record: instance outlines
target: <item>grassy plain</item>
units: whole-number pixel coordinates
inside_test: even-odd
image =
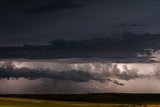
[[[160,107],[160,95],[136,95],[118,94],[92,94],[88,95],[56,95],[39,95],[36,99],[35,96],[30,95],[28,96],[22,95],[24,96],[17,96],[15,97],[14,95],[5,97],[3,96],[0,97],[0,107]],[[62,101],[57,101],[60,97],[62,100]],[[127,98],[122,98],[125,96]],[[67,100],[68,101],[63,101],[65,100]],[[22,98],[17,98],[20,97]],[[97,100],[94,99],[96,98]],[[137,96],[137,99],[136,97]],[[30,97],[32,98],[29,98]],[[80,99],[81,98],[83,99]],[[141,99],[142,98],[144,99]]]
[[[146,105],[140,104],[111,104],[105,103],[107,104],[103,103],[87,103],[81,102],[61,101],[56,101],[40,100],[30,99],[14,98],[0,98],[0,107],[160,107],[160,105],[158,104],[144,104]]]

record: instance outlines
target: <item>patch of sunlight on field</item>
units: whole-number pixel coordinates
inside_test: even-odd
[[[128,104],[102,104],[92,103],[88,103],[72,102],[59,101],[55,101],[39,100],[26,99],[14,98],[0,98],[0,107],[160,107],[160,105],[156,104],[158,105],[155,104],[155,105],[150,104],[152,105],[144,105]]]

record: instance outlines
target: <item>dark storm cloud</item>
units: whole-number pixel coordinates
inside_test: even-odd
[[[149,1],[151,0],[145,0],[147,1],[141,0],[142,1],[137,0],[131,1],[133,0],[125,0],[121,1],[115,0],[0,0],[0,14],[1,12],[0,21],[0,34],[2,38],[0,40],[0,46],[6,46],[21,45],[25,43],[38,44],[45,44],[48,40],[60,38],[70,40],[78,40],[92,38],[96,36],[118,36],[123,33],[129,32],[140,33],[159,33],[159,24],[158,22],[160,17],[158,13],[159,7],[159,1],[155,0]],[[125,27],[119,26],[121,24],[125,23]],[[116,28],[112,28],[113,24],[115,24]],[[148,24],[150,26],[144,26]],[[116,35],[109,35],[114,34]]]
[[[115,84],[123,86],[125,84],[120,82],[117,79],[128,81],[129,80],[140,78],[145,78],[149,76],[147,75],[140,74],[138,73],[138,69],[136,70],[134,69],[130,70],[126,65],[124,71],[122,71],[115,65],[108,66],[103,72],[99,73],[99,71],[93,72],[85,70],[74,70],[59,71],[55,71],[50,69],[38,68],[28,68],[24,67],[20,68],[16,68],[12,63],[10,63],[7,62],[2,65],[1,64],[0,73],[0,77],[1,79],[5,78],[10,79],[15,79],[24,78],[32,80],[42,78],[47,78],[52,80],[65,81],[65,80],[75,82],[81,83],[82,82],[88,82],[93,80],[96,81],[103,83],[111,82]]]
[[[160,35],[158,34],[142,34],[140,35],[136,34],[129,33],[118,36],[121,38],[97,38],[85,40],[77,41],[69,40],[57,39],[52,41],[47,45],[38,45],[34,46],[30,45],[25,45],[21,47],[4,47],[0,48],[0,57],[3,58],[19,58],[38,59],[47,59],[68,58],[103,58],[109,60],[107,61],[116,62],[145,62],[145,63],[149,62],[153,62],[154,61],[150,59],[152,54],[152,50],[154,51],[159,50]]]
[[[29,68],[25,67],[19,68],[11,64],[0,67],[0,78],[1,85],[6,91],[6,84],[12,85],[8,89],[14,89],[11,87],[21,86],[21,84],[26,85],[20,82],[23,80],[28,81],[28,84],[35,82],[29,89],[33,89],[36,94],[36,88],[42,92],[49,93],[45,89],[48,83],[48,90],[56,92],[56,90],[61,89],[66,93],[66,89],[72,93],[78,89],[80,90],[85,87],[78,85],[80,84],[95,83],[93,88],[98,87],[96,83],[107,85],[105,84],[111,83],[126,87],[128,85],[132,86],[133,90],[135,90],[137,85],[137,79],[144,79],[144,83],[148,78],[146,77],[153,77],[150,75],[144,74],[149,70],[142,70],[143,74],[139,74],[138,69],[129,69],[128,67],[124,66],[123,70],[118,68],[116,65],[112,65],[101,72],[98,71],[103,67],[99,67],[96,72],[89,71],[87,67],[82,68],[77,70],[76,67],[73,69],[64,69],[66,66],[62,64],[64,60],[67,64],[71,63],[75,63],[104,62],[117,63],[115,62],[126,63],[150,63],[158,61],[153,59],[152,51],[160,50],[160,26],[159,22],[160,16],[159,12],[160,6],[160,2],[157,0],[0,0],[0,58],[5,59],[13,58],[17,60],[18,58],[35,59],[41,59],[62,60],[59,68],[55,69],[39,68]],[[157,70],[153,76],[159,78],[159,70]],[[37,82],[41,83],[41,78],[44,85],[36,87]],[[42,80],[47,78],[52,83],[45,82]],[[131,84],[129,80],[136,81],[134,85]],[[14,88],[17,92],[24,90]],[[129,84],[126,85],[122,82],[129,82]],[[139,86],[145,87],[142,82]],[[32,92],[24,87],[30,94]],[[62,82],[61,87],[57,86]],[[147,90],[151,89],[147,83],[148,88]],[[7,83],[2,83],[4,79]],[[13,84],[14,80],[17,83]],[[4,46],[10,46],[8,47],[2,47]]]
[[[83,2],[81,2],[82,0],[78,1],[80,0],[22,0],[24,1],[20,0],[1,0],[0,3],[0,12],[4,14],[8,14],[8,15],[13,13],[18,12],[21,14],[26,13],[33,14],[37,14],[42,12],[53,11],[51,10],[67,9],[74,9],[78,8],[83,7]]]
[[[8,63],[8,62],[3,65],[2,66],[0,69],[0,77],[1,79],[6,78],[10,79],[11,78],[13,79],[24,78],[28,79],[33,80],[41,78],[46,78],[56,80],[67,80],[75,82],[87,82],[91,80],[100,81],[105,81],[100,78],[93,77],[95,76],[87,72],[79,70],[78,71],[74,70],[68,71],[63,71],[59,72],[53,71],[49,69],[37,68],[33,69],[29,68],[15,68],[15,66],[10,63]]]
[[[61,50],[62,49],[74,49],[74,48],[78,50],[80,49],[81,50],[85,49],[94,50],[105,50],[109,49],[111,50],[118,49],[122,49],[123,52],[123,49],[130,50],[142,51],[143,50],[148,48],[151,49],[159,49],[160,35],[160,34],[151,34],[147,33],[145,34],[141,34],[125,33],[127,34],[119,35],[119,38],[106,38],[102,37],[85,40],[79,41],[70,41],[59,39],[51,41],[50,44],[51,45],[56,48]]]
[[[122,24],[119,26],[124,27],[148,27],[150,25],[144,24]]]
[[[120,83],[120,82],[116,80],[112,82],[118,85],[124,86],[125,84],[124,83]]]
[[[78,0],[53,0],[49,2],[48,3],[34,8],[28,9],[25,11],[28,13],[35,13],[35,14],[43,12],[55,10],[64,9],[74,9],[78,8],[83,7],[83,3],[82,5],[79,1],[78,3]]]

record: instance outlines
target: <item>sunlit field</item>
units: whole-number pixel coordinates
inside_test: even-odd
[[[158,104],[113,104],[105,103],[107,104],[103,103],[85,103],[81,102],[61,101],[56,101],[40,100],[29,99],[17,98],[2,98],[4,97],[0,98],[0,107],[160,107],[160,105]]]

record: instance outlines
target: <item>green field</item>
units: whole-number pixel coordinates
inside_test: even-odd
[[[0,100],[0,107],[160,107],[160,105],[158,104],[117,104],[101,103],[89,103],[77,102],[67,101],[69,102],[65,101],[57,101],[41,100],[30,99],[16,98],[5,98],[1,97]]]
[[[106,94],[72,94],[68,95],[62,94],[36,95],[35,94],[31,95],[0,95],[0,107],[160,107],[160,94],[113,94],[115,93],[109,94],[110,93]]]

